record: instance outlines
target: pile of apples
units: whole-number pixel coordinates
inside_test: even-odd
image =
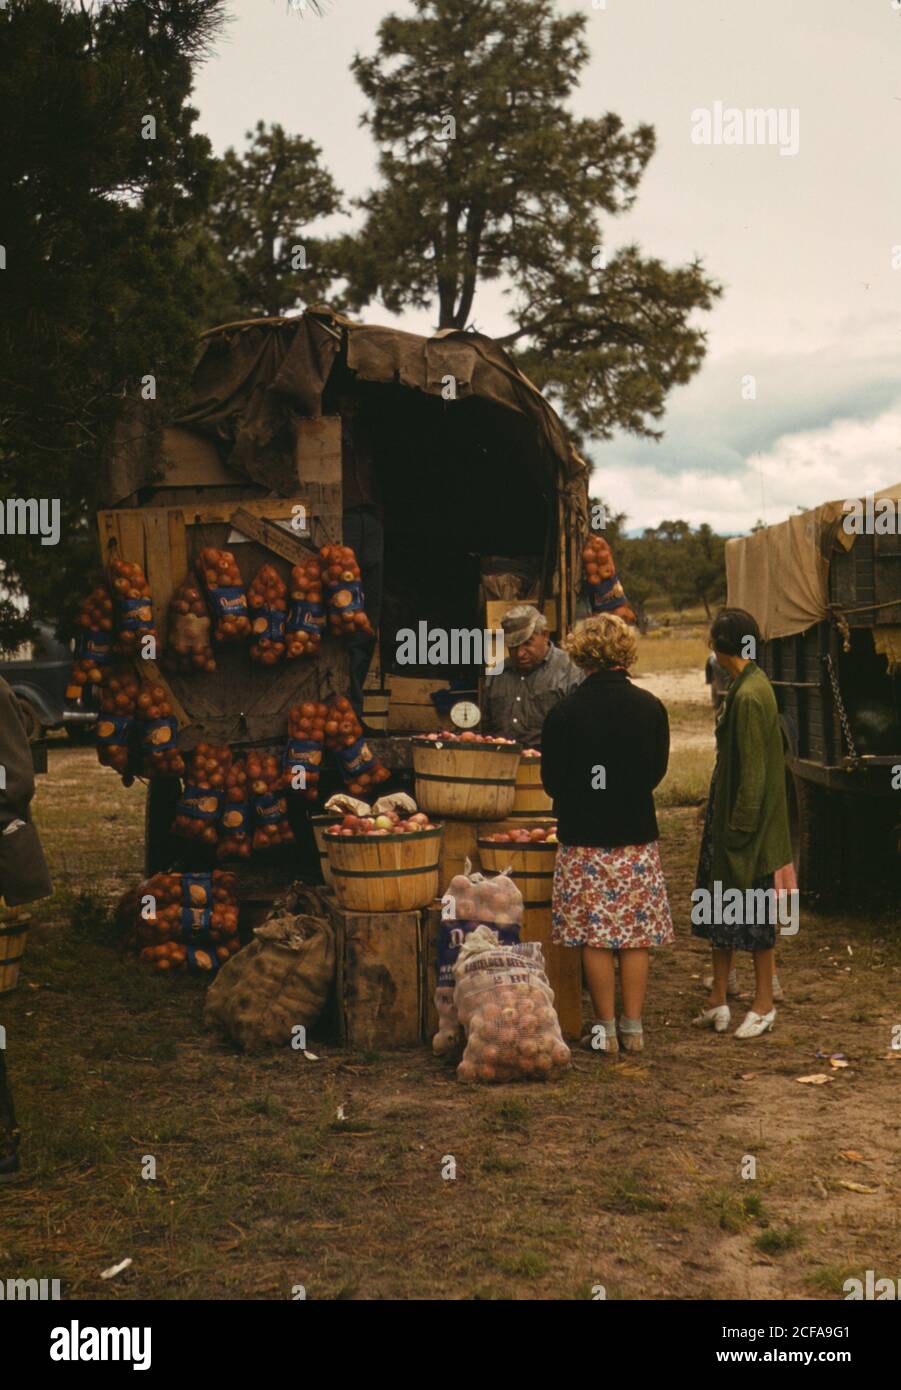
[[[422,735],[417,735],[417,739],[422,738],[429,741],[446,743],[452,742],[504,745],[514,745],[517,740],[501,736],[490,736],[476,733],[472,731],[459,732],[447,730],[449,731],[433,732]]]
[[[270,666],[282,660],[286,652],[286,643],[284,635],[287,607],[287,587],[276,569],[271,564],[264,564],[256,575],[249,588],[247,597],[249,606],[252,637],[250,648],[251,659],[260,664]]]
[[[543,827],[535,827],[529,830],[525,828],[517,829],[506,832],[496,832],[483,837],[487,841],[497,844],[521,844],[538,843],[557,844],[557,825],[556,823]]]
[[[392,810],[374,817],[360,817],[348,814],[343,817],[341,824],[327,828],[324,834],[334,836],[385,836],[389,834],[408,833],[438,829],[423,812],[418,812],[405,819],[401,818],[398,812]]]

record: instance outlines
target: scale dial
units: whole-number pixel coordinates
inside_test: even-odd
[[[473,702],[464,700],[458,702],[451,707],[450,714],[451,721],[459,728],[470,729],[480,722],[481,715],[480,707]]]

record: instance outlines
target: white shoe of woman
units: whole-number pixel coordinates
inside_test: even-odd
[[[772,980],[772,991],[774,1002],[781,1002],[785,1000],[784,991],[779,979],[778,975],[774,974]]]
[[[723,1033],[727,1031],[731,1020],[731,1013],[727,1004],[704,1010],[692,1020],[692,1025],[700,1028],[709,1027],[718,1033]]]
[[[753,1011],[749,1011],[743,1022],[735,1032],[734,1037],[745,1039],[757,1037],[772,1029],[776,1015],[776,1011],[774,1007],[765,1015],[758,1014]]]

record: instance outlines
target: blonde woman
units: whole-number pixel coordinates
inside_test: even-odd
[[[610,1053],[643,1049],[642,1016],[649,970],[649,947],[668,945],[675,939],[658,849],[658,833],[653,794],[666,772],[670,745],[667,712],[658,698],[632,684],[627,673],[638,657],[635,630],[613,614],[599,614],[581,621],[562,645],[587,678],[548,715],[542,732],[542,776],[545,789],[554,801],[559,843],[553,887],[553,940],[579,950],[596,1020],[581,1042]],[[615,1019],[615,954],[619,959],[622,1008],[618,1037]]]

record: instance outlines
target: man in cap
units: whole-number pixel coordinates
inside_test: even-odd
[[[503,672],[486,678],[483,720],[483,732],[514,738],[527,747],[540,748],[542,727],[547,714],[582,681],[582,674],[563,651],[553,645],[547,633],[547,618],[532,605],[518,605],[508,610],[501,621],[505,640],[506,656]]]

